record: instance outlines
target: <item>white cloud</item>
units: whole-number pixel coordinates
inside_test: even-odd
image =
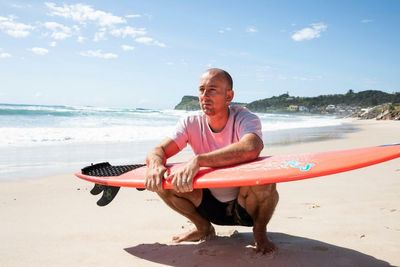
[[[139,18],[143,16],[139,14],[130,14],[125,16],[127,18]]]
[[[112,35],[115,37],[120,37],[124,38],[128,36],[134,38],[138,36],[145,35],[147,33],[145,28],[134,28],[130,26],[126,26],[126,27],[111,30],[110,33]]]
[[[51,31],[52,31],[51,37],[56,40],[63,40],[72,36],[72,32],[71,28],[56,22],[45,22],[44,25],[45,28]]]
[[[167,46],[163,43],[158,41],[154,41],[153,44],[155,45],[163,48]]]
[[[100,41],[108,39],[106,37],[106,30],[105,28],[101,28],[100,30],[99,28],[99,31],[95,33],[95,35],[93,41],[97,42]]]
[[[139,37],[135,39],[136,42],[147,45],[155,45],[161,47],[166,47],[166,45],[165,44],[153,39],[153,38],[145,36],[141,37]]]
[[[77,42],[79,43],[83,43],[88,39],[82,36],[80,36],[77,38]]]
[[[135,47],[134,46],[126,45],[122,45],[121,48],[125,51],[130,51],[134,50]]]
[[[26,37],[30,35],[30,31],[34,29],[34,27],[30,25],[21,23],[15,22],[13,17],[4,17],[0,16],[0,31],[5,33],[15,38],[22,38]]]
[[[144,15],[148,20],[152,20],[153,19],[153,15],[145,13]]]
[[[268,72],[274,69],[272,66],[268,65],[261,65],[256,67],[256,72]]]
[[[97,24],[102,27],[111,27],[118,24],[123,24],[127,21],[123,18],[104,11],[94,9],[89,5],[82,4],[70,5],[65,4],[62,6],[58,6],[54,3],[48,2],[45,4],[50,11],[49,15],[54,16],[60,16],[66,18],[71,19],[78,22],[82,24],[89,22],[93,22]]]
[[[91,24],[97,26],[93,39],[94,42],[106,40],[110,37],[123,38],[129,37],[134,38],[137,43],[162,47],[167,47],[164,43],[147,36],[147,32],[145,28],[136,28],[131,26],[117,27],[122,24],[127,24],[126,18],[137,18],[142,16],[138,14],[128,14],[124,17],[114,15],[108,12],[102,10],[98,10],[89,5],[80,3],[76,4],[61,4],[50,2],[46,2],[45,5],[48,10],[48,15],[61,17],[72,20],[84,26]],[[80,28],[75,25],[72,29],[60,24],[56,25],[54,24],[47,27],[53,31],[51,35],[52,39],[61,40],[74,35],[82,35]],[[86,40],[82,37],[78,37],[77,41],[81,43]],[[149,16],[148,14],[143,14],[143,16]]]
[[[250,26],[246,28],[246,32],[250,33],[254,33],[258,32],[258,29],[257,28],[253,26]]]
[[[228,27],[224,27],[226,28],[221,28],[218,32],[222,34],[225,34],[223,33],[228,32],[232,30],[232,28]]]
[[[312,24],[311,23],[311,27],[307,27],[300,30],[296,32],[292,35],[292,39],[295,41],[299,41],[310,40],[317,38],[319,38],[321,33],[322,32],[326,31],[326,30],[328,26],[325,24],[321,22],[320,23]]]
[[[31,8],[33,6],[29,4],[11,4],[11,7],[19,9]]]
[[[360,21],[362,22],[360,23],[370,23],[374,21],[375,20],[369,19],[364,19]]]
[[[79,33],[81,29],[78,25],[73,25],[72,28],[75,32]]]
[[[278,80],[288,80],[288,77],[282,74],[279,74],[277,77]]]
[[[0,59],[12,58],[11,57],[13,56],[11,54],[3,52],[0,51]]]
[[[56,47],[57,43],[58,42],[53,41],[51,42],[50,42],[49,46],[52,47]]]
[[[306,81],[314,81],[314,78],[310,77],[298,76],[293,76],[292,78],[293,80]]]
[[[105,59],[114,59],[118,58],[118,55],[111,53],[103,53],[102,50],[90,50],[79,53],[81,56],[90,57]]]
[[[149,37],[138,37],[140,38],[136,38],[135,41],[139,43],[146,44],[150,44],[154,41],[153,38]]]
[[[47,54],[48,54],[49,50],[44,48],[36,47],[34,47],[29,50],[31,51],[35,54],[38,55],[43,56]]]

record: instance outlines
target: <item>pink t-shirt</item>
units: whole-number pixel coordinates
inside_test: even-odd
[[[226,125],[222,131],[218,133],[214,133],[209,126],[206,115],[202,114],[188,116],[182,119],[177,123],[176,130],[171,137],[175,142],[181,151],[188,143],[196,155],[210,152],[224,147],[228,145],[239,141],[245,134],[252,133],[258,135],[262,141],[261,123],[259,118],[245,108],[240,106],[229,106],[230,111],[228,120]],[[226,202],[234,199],[238,196],[239,187],[231,187],[229,188],[211,188],[210,191],[219,201]]]

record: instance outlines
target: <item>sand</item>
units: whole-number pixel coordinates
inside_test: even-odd
[[[280,201],[269,226],[270,237],[280,249],[272,256],[256,254],[253,250],[251,228],[241,227],[216,226],[218,238],[205,242],[173,244],[170,236],[190,229],[191,225],[187,220],[170,210],[154,193],[138,191],[134,189],[121,189],[114,202],[104,208],[96,206],[97,197],[89,194],[90,184],[76,178],[71,174],[25,180],[1,182],[0,191],[0,266],[187,266],[334,266],[400,266],[400,159],[350,172],[308,180],[279,184]],[[262,154],[280,154],[344,149],[399,142],[400,122],[388,121],[353,121],[354,125],[360,129],[339,139],[283,146],[267,147]]]

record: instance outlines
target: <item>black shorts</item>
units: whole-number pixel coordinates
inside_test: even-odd
[[[237,199],[227,202],[221,202],[215,198],[212,194],[209,189],[203,189],[203,193],[202,200],[201,204],[196,209],[199,213],[201,215],[212,223],[219,225],[232,225],[249,226],[253,226],[253,220],[244,208],[238,204]]]

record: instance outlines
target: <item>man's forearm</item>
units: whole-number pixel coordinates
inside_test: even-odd
[[[208,153],[197,155],[196,159],[200,167],[220,167],[237,164],[254,160],[258,157],[263,147],[263,143],[258,137],[254,137],[243,140],[237,143],[232,144],[228,146]],[[256,140],[253,138],[258,138]]]
[[[156,147],[148,153],[146,160],[146,165],[149,166],[165,165],[166,163],[166,156],[164,151],[162,147]]]

